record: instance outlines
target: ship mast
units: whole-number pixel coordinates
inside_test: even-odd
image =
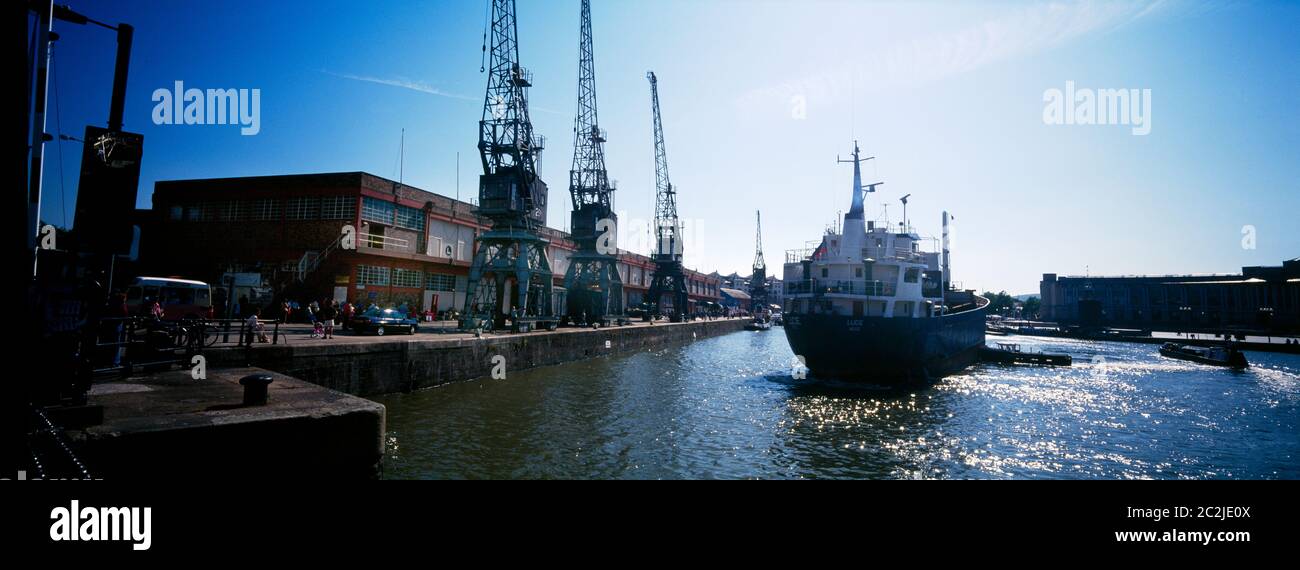
[[[861,175],[861,163],[876,157],[861,158],[858,143],[855,139],[852,159],[840,159],[837,155],[837,163],[852,163],[854,169],[853,192],[850,211],[844,217],[846,221],[852,219],[862,220],[864,216],[864,206],[865,192],[874,192],[879,183],[869,185],[864,193]]]

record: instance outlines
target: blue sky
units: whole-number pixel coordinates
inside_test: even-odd
[[[1279,2],[925,3],[593,0],[593,20],[599,106],[610,175],[620,183],[616,203],[628,228],[652,216],[654,174],[647,69],[658,74],[670,171],[688,233],[687,264],[700,269],[747,273],[753,257],[754,209],[764,211],[764,249],[770,266],[820,234],[850,201],[851,168],[834,162],[858,141],[869,156],[863,177],[886,182],[868,201],[868,217],[902,219],[898,197],[911,193],[907,215],[923,235],[938,235],[941,210],[954,214],[953,278],[968,287],[1034,293],[1042,273],[1142,274],[1226,272],[1300,256],[1300,33],[1300,4]],[[136,26],[125,126],[146,136],[138,206],[147,207],[156,180],[359,170],[396,178],[400,131],[406,129],[405,182],[453,197],[456,193],[456,152],[460,153],[460,198],[477,192],[476,130],[486,78],[479,70],[486,0],[458,2],[70,2],[74,8],[96,19]],[[576,88],[578,0],[519,0],[521,62],[535,73],[531,99],[535,129],[549,139],[541,174],[551,184],[550,225],[565,226]],[[46,129],[80,137],[85,125],[106,122],[115,37],[107,29],[60,24],[55,60],[58,111]],[[261,133],[242,137],[237,126],[153,125],[151,92],[180,80],[196,88],[260,88]],[[1068,80],[1080,88],[1151,89],[1151,134],[1139,137],[1121,125],[1048,125],[1043,122],[1044,90],[1064,88]],[[43,217],[58,226],[73,214],[80,145],[62,142],[48,147]],[[1254,226],[1255,249],[1242,248],[1244,226]]]

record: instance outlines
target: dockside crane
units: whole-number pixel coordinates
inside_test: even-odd
[[[756,211],[756,256],[753,264],[750,282],[751,314],[758,315],[768,310],[768,292],[766,276],[766,267],[761,242],[761,211]]]
[[[666,315],[673,322],[680,322],[686,315],[688,300],[685,274],[682,262],[683,249],[681,230],[676,208],[676,191],[669,179],[657,86],[657,78],[653,71],[649,71],[646,75],[651,87],[653,116],[654,147],[656,170],[656,196],[655,219],[656,242],[652,255],[656,268],[648,293],[649,312],[647,318],[651,315],[656,317]],[[671,305],[666,311],[662,302],[664,294],[671,297]]]
[[[578,250],[570,256],[564,282],[566,293],[566,321],[573,324],[599,326],[626,322],[623,305],[623,285],[617,267],[617,217],[613,209],[612,196],[615,189],[609,181],[605,163],[604,146],[606,135],[598,126],[592,34],[589,0],[581,0],[578,81],[578,104],[574,127],[574,154],[569,187],[573,209],[571,214],[572,234]]]
[[[527,90],[531,85],[532,74],[519,64],[515,0],[491,0],[490,32],[486,33],[484,49],[489,58],[487,87],[479,128],[479,148],[482,162],[477,213],[490,221],[490,229],[478,237],[478,246],[469,274],[464,313],[459,326],[467,330],[502,329],[509,322],[514,330],[523,332],[539,326],[553,329],[558,323],[554,308],[552,271],[546,254],[548,243],[538,231],[546,222],[547,185],[539,178],[537,166],[545,139],[534,134],[529,115]]]

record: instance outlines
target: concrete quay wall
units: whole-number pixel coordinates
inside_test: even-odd
[[[490,375],[497,355],[502,355],[508,372],[608,355],[654,349],[742,330],[748,321],[744,319],[719,320],[587,329],[570,328],[513,335],[485,335],[479,338],[464,334],[369,337],[357,342],[314,341],[310,343],[275,345],[255,345],[250,348],[224,348],[207,351],[210,366],[257,366],[338,391],[362,397],[409,391]]]

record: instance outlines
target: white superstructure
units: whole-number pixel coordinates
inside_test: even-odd
[[[860,317],[925,318],[942,314],[944,282],[941,253],[921,251],[921,238],[907,223],[878,225],[865,221],[860,165],[863,160],[855,143],[853,160],[854,168],[853,200],[850,210],[844,215],[842,228],[828,230],[817,247],[787,251],[783,273],[785,284],[785,310],[789,313],[818,313]],[[869,184],[866,192],[873,192],[881,183]]]

